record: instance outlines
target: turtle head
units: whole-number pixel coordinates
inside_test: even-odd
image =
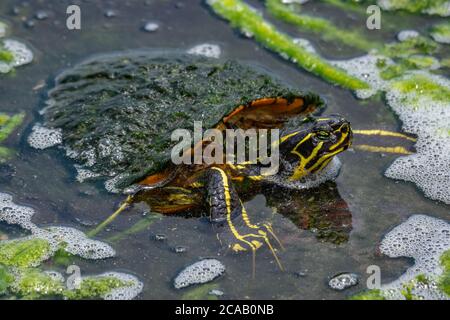
[[[352,139],[352,133],[349,122],[341,116],[337,115],[331,115],[326,117],[314,118],[310,117],[304,119],[304,126],[297,130],[287,133],[280,138],[279,152],[283,165],[284,175],[288,175],[291,181],[297,180],[311,173],[316,173],[325,168],[335,155],[346,150],[351,145]]]

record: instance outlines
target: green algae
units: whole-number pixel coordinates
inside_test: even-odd
[[[0,47],[0,62],[4,62],[9,63],[13,62],[14,58],[14,55],[12,53],[5,49],[1,46]]]
[[[0,296],[1,296],[7,293],[7,290],[13,282],[14,280],[14,276],[11,274],[6,266],[0,264]]]
[[[430,97],[432,100],[447,103],[450,99],[450,88],[442,85],[434,81],[425,75],[421,74],[414,74],[400,79],[392,82],[392,87],[398,90],[404,94],[415,93],[419,95],[424,95]]]
[[[87,299],[94,299],[103,298],[113,290],[132,286],[133,282],[129,281],[125,281],[112,276],[94,276],[92,277],[88,277],[82,278],[81,282],[78,288],[71,290],[65,290],[63,294],[66,299],[76,300]]]
[[[56,297],[61,295],[64,291],[64,283],[61,279],[50,274],[42,271],[38,269],[22,269],[20,270],[17,282],[12,285],[11,291],[23,299],[37,299],[45,297]]]
[[[379,289],[371,289],[373,290],[368,290],[354,295],[349,298],[351,300],[386,300],[386,298],[382,295],[382,291]]]
[[[279,0],[266,0],[266,6],[268,11],[275,17],[281,20],[294,25],[298,27],[302,30],[310,31],[320,36],[325,40],[332,41],[340,41],[346,45],[366,51],[370,51],[372,49],[381,49],[382,45],[373,41],[366,40],[361,34],[355,31],[350,31],[345,29],[339,28],[334,24],[326,19],[315,17],[309,15],[296,13],[288,6],[284,4]]]
[[[309,52],[294,42],[292,38],[280,32],[272,25],[263,19],[256,11],[239,0],[210,0],[206,2],[211,6],[215,13],[229,21],[233,27],[240,29],[243,33],[248,33],[254,36],[254,39],[269,49],[289,58],[300,67],[324,79],[329,82],[351,89],[364,89],[369,88],[368,84],[361,80],[348,74],[343,70],[333,66],[317,55]]]
[[[162,219],[163,215],[155,213],[151,213],[150,215],[143,218],[129,228],[115,235],[108,238],[107,241],[110,242],[117,242],[122,240],[130,236],[131,235],[141,232],[145,230],[151,225],[155,222]]]
[[[4,141],[23,121],[25,114],[23,113],[19,113],[12,116],[2,113],[0,113],[0,142]]]
[[[218,289],[219,286],[216,284],[209,283],[211,284],[206,284],[196,287],[193,288],[186,292],[182,295],[181,300],[218,300],[218,296],[209,294],[209,292],[213,290]]]
[[[413,0],[415,1],[407,0],[387,0],[389,1],[384,1],[382,6],[384,10],[403,10],[412,13],[419,13],[434,14],[443,16],[447,16],[450,14],[446,6],[447,0]],[[380,0],[378,3],[380,4]]]
[[[12,116],[0,112],[0,143],[7,139],[16,128],[22,124],[25,114],[23,113],[19,113]],[[12,154],[12,150],[8,148],[0,146],[0,163],[4,162],[10,158]]]
[[[385,47],[381,52],[385,55],[392,58],[400,58],[418,54],[425,55],[430,55],[434,53],[438,50],[440,46],[434,41],[428,38],[421,36],[414,37],[410,37],[400,42],[388,43]]]
[[[450,44],[450,25],[449,21],[444,23],[436,24],[431,28],[430,33],[431,37],[436,41],[442,43]]]
[[[50,244],[46,240],[35,238],[23,239],[0,242],[0,264],[12,267],[29,267],[39,265],[39,263],[48,258],[51,253]]]
[[[450,296],[450,250],[448,250],[444,252],[440,258],[440,262],[443,269],[443,273],[440,277],[438,281],[438,285],[441,290],[447,295]]]
[[[439,66],[439,61],[433,57],[427,56],[414,55],[400,60],[398,64],[384,65],[381,63],[376,65],[380,68],[380,75],[382,79],[386,80],[390,80],[404,75],[407,71],[412,70],[417,70],[430,69],[436,66]]]

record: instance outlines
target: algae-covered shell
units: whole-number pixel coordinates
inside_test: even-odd
[[[44,115],[46,127],[62,129],[63,143],[69,156],[101,177],[116,177],[116,186],[122,188],[148,175],[158,172],[170,161],[171,149],[177,142],[171,141],[171,133],[176,129],[192,129],[195,121],[202,121],[204,129],[213,127],[238,106],[246,104],[253,100],[266,97],[284,97],[288,99],[299,96],[304,98],[305,104],[319,106],[323,103],[316,95],[303,93],[288,86],[270,76],[260,68],[241,64],[234,61],[225,61],[187,54],[178,53],[140,51],[100,56],[95,57],[76,66],[57,77],[54,89],[50,91]]]

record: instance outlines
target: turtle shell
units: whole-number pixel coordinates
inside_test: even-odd
[[[239,106],[245,106],[257,99],[268,97],[283,97],[287,100],[302,97],[307,105],[321,106],[322,102],[319,97],[311,93],[305,94],[275,79],[261,69],[235,62],[178,53],[151,53],[142,51],[100,56],[84,62],[64,72],[56,78],[54,89],[50,91],[44,114],[44,120],[47,127],[62,129],[63,143],[69,156],[98,176],[105,177],[115,177],[114,182],[118,187],[122,188],[147,176],[159,172],[170,161],[171,149],[177,142],[171,141],[171,133],[176,129],[192,129],[195,121],[202,121],[203,129],[212,128]]]

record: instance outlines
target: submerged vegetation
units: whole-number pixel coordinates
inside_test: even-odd
[[[12,133],[16,128],[22,124],[25,114],[23,113],[19,113],[12,116],[2,113],[0,113],[0,144],[6,140]],[[9,149],[0,145],[0,163],[4,162],[10,158],[12,154],[12,150]]]
[[[217,14],[230,21],[231,25],[239,29],[243,33],[254,37],[256,40],[269,49],[274,51],[287,58],[305,70],[317,75],[330,82],[351,89],[361,89],[368,88],[368,84],[361,80],[351,76],[343,70],[333,66],[328,62],[316,54],[310,52],[301,46],[297,45],[292,38],[285,34],[280,32],[271,24],[264,20],[260,14],[242,1],[238,0],[207,0],[209,4]]]
[[[31,62],[33,58],[33,54],[29,48],[24,44],[16,40],[8,39],[4,39],[7,33],[8,28],[6,24],[0,21],[0,73],[8,73],[14,70],[15,67],[26,64]]]

